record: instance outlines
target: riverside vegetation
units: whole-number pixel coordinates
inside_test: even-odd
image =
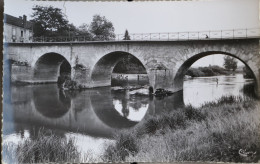
[[[33,139],[29,138],[24,139],[24,141],[20,141],[17,145],[13,143],[7,143],[3,144],[3,161],[7,163],[36,163],[59,162],[78,162],[83,161],[87,162],[94,161],[92,158],[91,153],[87,154],[81,154],[77,147],[75,144],[75,139],[71,138],[67,139],[60,136],[56,135],[50,130],[40,129],[36,134],[36,135]]]
[[[187,71],[186,75],[188,75],[192,77],[198,77],[211,76],[224,75],[228,75],[233,73],[232,71],[226,70],[226,69],[219,66],[218,66],[214,65],[216,66],[202,67],[195,68],[191,68]]]
[[[224,97],[214,102],[210,102],[205,104],[199,108],[195,108],[190,105],[177,109],[172,110],[171,112],[160,115],[152,116],[131,129],[116,132],[114,137],[115,141],[114,144],[106,145],[104,154],[98,159],[105,162],[128,161],[132,162],[137,161],[155,162],[180,161],[211,161],[234,162],[257,162],[260,158],[260,102],[248,97],[243,98],[231,96],[229,97]],[[98,161],[90,154],[81,154],[76,145],[74,139],[67,139],[55,135],[50,131],[40,130],[36,136],[32,139],[28,138],[21,142],[15,146],[9,143],[3,145],[4,161],[23,163],[56,162],[89,162]]]
[[[170,114],[166,114],[153,116],[131,130],[123,131],[115,135],[116,143],[108,146],[105,151],[104,158],[109,161],[128,161],[132,162],[136,161],[157,162],[182,161],[211,161],[234,162],[257,162],[260,158],[260,111],[259,102],[249,98],[234,97],[223,97],[215,102],[208,103],[199,108],[195,108],[189,105],[181,109],[172,110]]]

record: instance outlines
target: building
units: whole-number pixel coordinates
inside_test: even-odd
[[[27,16],[23,15],[23,17],[19,17],[19,18],[6,14],[4,14],[4,42],[32,42],[33,30],[33,23],[29,21],[27,21]]]

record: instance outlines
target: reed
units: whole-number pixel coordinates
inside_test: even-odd
[[[78,162],[82,159],[80,153],[75,145],[75,140],[72,138],[68,139],[55,135],[50,131],[47,131],[43,129],[40,129],[35,137],[31,138],[27,138],[24,140],[20,142],[15,146],[12,144],[2,145],[6,148],[5,149],[6,154],[9,154],[9,159],[6,159],[6,161],[13,161],[12,163],[35,163],[58,162]]]

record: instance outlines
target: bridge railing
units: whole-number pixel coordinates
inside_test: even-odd
[[[250,38],[259,38],[260,36],[260,30],[259,28],[256,28],[252,29],[242,29],[226,30],[210,31],[188,32],[184,32],[162,33],[137,33],[129,34],[130,38],[130,40],[135,41],[168,41],[189,40],[196,40],[225,39],[229,39]],[[75,36],[77,37],[33,37],[32,42],[85,42],[94,41],[96,40],[89,40],[89,37],[79,36]],[[96,41],[118,41],[124,40],[124,34],[119,34],[113,39],[108,39],[110,40],[99,38],[101,39]]]

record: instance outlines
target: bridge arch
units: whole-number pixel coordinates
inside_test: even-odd
[[[174,79],[174,86],[176,90],[181,90],[183,87],[183,79],[186,73],[193,63],[204,57],[212,55],[218,55],[216,54],[223,55],[227,55],[235,58],[241,61],[250,71],[254,78],[254,83],[255,81],[254,87],[256,95],[258,95],[258,91],[259,87],[258,88],[259,82],[259,81],[257,78],[257,70],[252,69],[255,68],[257,68],[256,62],[248,62],[248,60],[243,58],[243,55],[240,54],[236,55],[226,52],[220,51],[208,51],[206,52],[199,53],[197,54],[192,56],[182,63],[180,67],[178,69]]]
[[[147,74],[149,73],[149,70],[144,63],[143,60],[130,53],[122,51],[114,51],[103,56],[97,61],[92,70],[91,77],[92,83],[96,86],[110,86],[111,84],[111,78],[113,71],[114,67],[118,64],[117,63],[121,61],[129,56],[130,56],[138,60],[142,65],[144,67]]]
[[[57,82],[58,78],[60,75],[64,75],[71,76],[71,65],[67,59],[62,55],[57,53],[52,52],[50,53],[46,53],[39,57],[34,66],[33,73],[33,77],[35,81],[48,82]]]

